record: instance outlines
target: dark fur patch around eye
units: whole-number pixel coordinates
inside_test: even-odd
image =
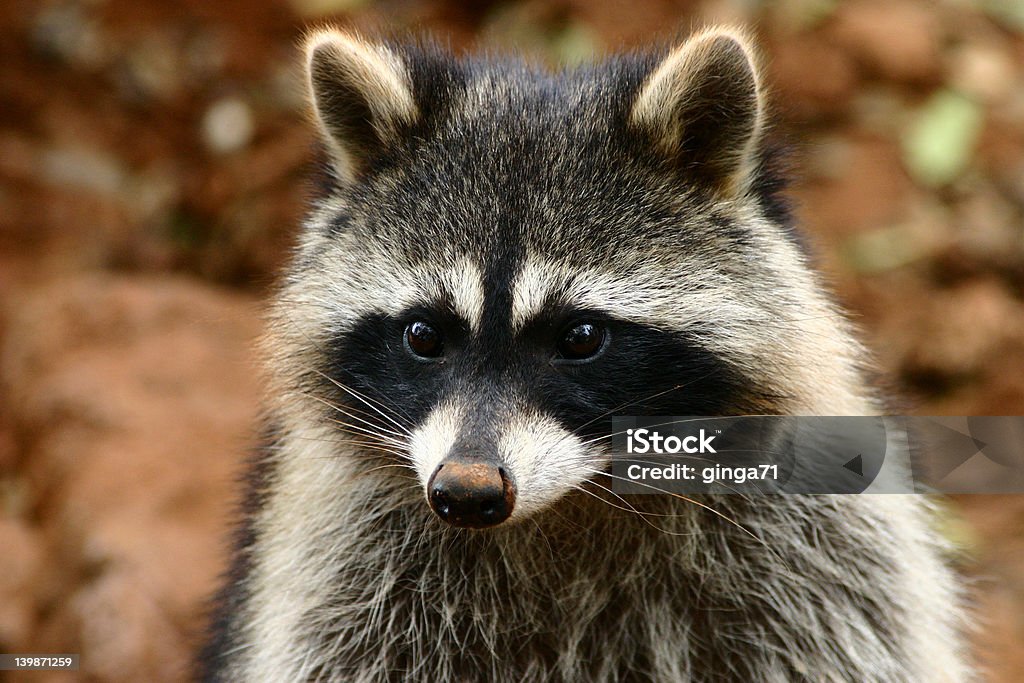
[[[536,396],[543,408],[569,430],[591,438],[609,433],[612,415],[711,415],[750,412],[766,398],[754,382],[725,360],[685,335],[634,323],[614,322],[608,325],[612,341],[601,357],[588,366],[568,367],[558,387],[543,396]]]
[[[376,314],[363,317],[327,349],[325,374],[350,389],[350,393],[327,380],[320,382],[320,391],[341,404],[358,410],[360,417],[390,429],[394,426],[355,396],[361,394],[411,430],[423,422],[437,404],[448,397],[468,409],[467,421],[483,437],[490,438],[508,418],[509,407],[526,405],[554,418],[567,429],[592,438],[609,432],[612,415],[712,415],[762,411],[770,398],[736,367],[683,334],[618,320],[592,311],[574,315],[602,322],[611,337],[607,349],[593,362],[580,365],[560,365],[553,361],[559,334],[566,323],[540,318],[514,334],[510,325],[475,335],[452,313],[415,310],[399,316]],[[403,349],[402,337],[409,320],[427,316],[446,337],[444,360],[426,365]]]

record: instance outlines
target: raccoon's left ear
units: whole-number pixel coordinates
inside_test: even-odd
[[[763,95],[753,50],[740,32],[730,29],[715,28],[701,32],[672,51],[647,78],[634,101],[629,118],[630,123],[649,135],[660,151],[679,164],[685,173],[697,181],[710,184],[714,190],[729,195],[743,191],[754,166],[763,117]]]
[[[370,160],[399,138],[403,130],[415,124],[419,115],[408,70],[401,57],[385,46],[374,44],[338,30],[326,30],[312,33],[305,43],[308,86],[317,123],[343,179],[350,180],[363,170]]]

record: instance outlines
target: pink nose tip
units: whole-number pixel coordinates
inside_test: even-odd
[[[492,527],[506,520],[511,515],[515,501],[515,488],[505,469],[498,465],[482,462],[465,462],[454,460],[447,460],[438,466],[428,482],[428,498],[431,508],[442,520],[456,527],[479,528]]]

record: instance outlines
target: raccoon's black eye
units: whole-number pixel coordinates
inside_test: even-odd
[[[439,356],[444,348],[440,332],[430,324],[423,321],[415,321],[406,326],[404,338],[407,349],[415,355],[424,358],[435,358]]]
[[[575,324],[565,332],[558,344],[558,351],[561,359],[572,360],[584,360],[594,357],[603,350],[607,334],[604,328],[596,324],[583,322]]]

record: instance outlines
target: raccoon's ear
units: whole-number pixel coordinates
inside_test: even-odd
[[[649,135],[659,149],[696,180],[709,182],[719,193],[732,194],[742,191],[754,165],[764,109],[763,95],[753,50],[744,36],[736,30],[716,28],[701,32],[672,51],[654,70],[642,85],[630,112],[630,123]]]
[[[355,36],[335,30],[313,32],[308,38],[305,45],[308,87],[317,124],[343,179],[350,179],[357,175],[372,157],[397,140],[402,130],[414,124],[419,116],[407,67],[401,58],[387,47],[366,42]]]

